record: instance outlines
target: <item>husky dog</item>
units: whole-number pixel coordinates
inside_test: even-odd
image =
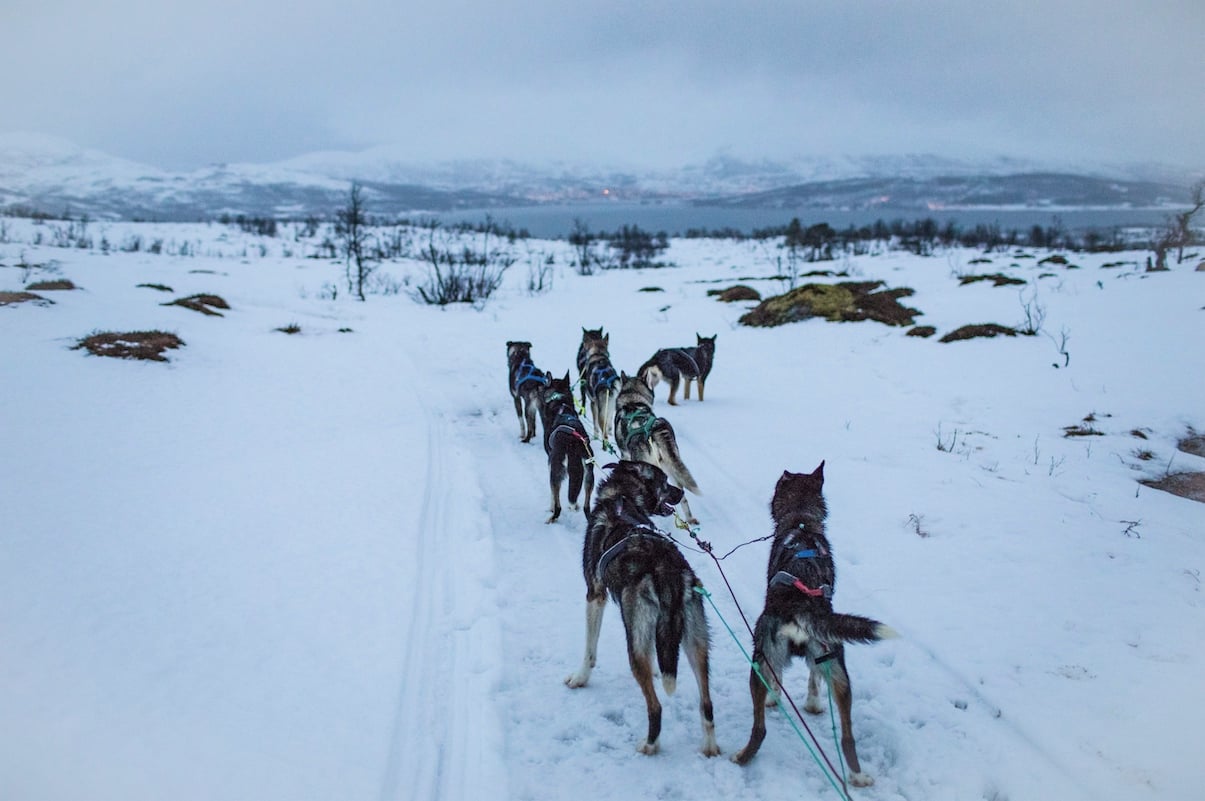
[[[637,750],[650,756],[658,751],[662,709],[654,685],[654,652],[666,693],[675,692],[680,649],[684,649],[699,688],[703,734],[702,753],[708,757],[718,755],[709,687],[709,636],[702,598],[696,590],[702,584],[672,541],[655,527],[650,516],[669,514],[684,492],[668,483],[664,471],[646,462],[620,461],[602,484],[584,538],[582,567],[587,588],[586,648],[582,666],[565,680],[571,689],[585,686],[596,663],[598,638],[608,593],[620,606],[624,624],[630,668],[645,698],[648,720],[647,737]]]
[[[593,331],[583,328],[583,338],[578,354],[577,361],[581,382],[582,404],[589,398],[594,435],[602,440],[605,448],[610,440],[618,377],[609,357],[609,334],[603,334],[601,328]]]
[[[585,369],[589,348],[592,343],[609,341],[609,335],[605,335],[602,327],[595,329],[588,329],[582,327],[582,340],[576,358],[576,364],[579,377],[581,379],[580,389],[581,405],[584,409],[586,402],[586,388],[584,379]]]
[[[536,433],[536,415],[541,391],[549,379],[534,364],[530,355],[531,343],[524,341],[507,341],[507,356],[509,367],[509,385],[521,429],[521,442],[529,443]]]
[[[560,503],[560,489],[567,472],[569,477],[568,500],[571,507],[576,509],[578,495],[584,485],[584,511],[588,517],[594,480],[593,455],[587,434],[574,405],[568,371],[563,379],[553,379],[550,373],[545,373],[546,385],[542,387],[540,408],[544,434],[544,444],[549,463],[551,499],[550,516],[546,522],[551,523],[558,519],[562,510]]]
[[[705,382],[712,368],[714,360],[716,336],[704,337],[696,333],[697,343],[696,347],[683,347],[658,350],[650,359],[639,368],[638,375],[646,381],[651,388],[655,388],[658,382],[664,380],[670,387],[668,403],[677,406],[676,395],[680,382],[684,382],[684,398],[689,400],[691,381],[698,381],[698,400],[703,402]]]
[[[617,397],[614,427],[617,445],[622,458],[650,463],[660,467],[679,486],[697,495],[701,493],[693,477],[681,458],[673,429],[668,421],[652,412],[653,394],[651,387],[639,377],[630,377],[623,373],[620,377],[620,389]],[[693,517],[687,502],[683,496],[682,510],[688,522],[695,525],[698,521]]]
[[[764,608],[754,628],[753,660],[774,689],[769,692],[755,669],[749,673],[754,720],[749,742],[733,759],[739,764],[746,764],[755,756],[765,736],[765,706],[776,704],[784,671],[793,657],[804,656],[810,669],[805,710],[814,714],[822,711],[818,695],[821,674],[827,675],[842,724],[841,748],[850,770],[850,782],[856,786],[869,786],[874,779],[861,771],[851,727],[851,687],[844,657],[844,642],[870,642],[897,636],[890,627],[869,618],[833,612],[831,597],[836,577],[832,554],[825,532],[826,505],[822,494],[824,461],[810,474],[783,473],[777,483],[771,503],[771,513],[775,527],[767,571],[768,584]]]

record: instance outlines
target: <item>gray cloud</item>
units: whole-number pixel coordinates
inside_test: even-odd
[[[395,144],[418,160],[486,156],[666,165],[705,158],[721,150],[749,157],[806,154],[931,152],[954,156],[1005,155],[1053,159],[1158,160],[1200,166],[1205,84],[1199,48],[1205,33],[1205,6],[1198,2],[903,3],[893,2],[554,2],[531,0],[513,7],[479,0],[453,0],[431,8],[385,0],[349,0],[336,6],[298,2],[175,4],[122,0],[101,4],[77,0],[16,0],[0,65],[9,79],[3,127],[51,133],[137,160],[179,168],[217,161],[278,159],[317,149]]]

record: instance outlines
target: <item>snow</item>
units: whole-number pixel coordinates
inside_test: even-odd
[[[1184,269],[1142,274],[1143,254],[1069,254],[1079,270],[1037,261],[957,249],[929,259],[891,251],[818,266],[917,290],[906,302],[942,333],[969,322],[1018,323],[1024,301],[1044,307],[1046,335],[942,344],[875,323],[837,324],[816,320],[766,330],[736,325],[747,304],[720,304],[705,293],[740,281],[777,293],[772,252],[751,242],[671,240],[670,269],[575,275],[565,242],[523,242],[502,291],[480,307],[430,308],[394,293],[349,300],[338,264],[305,257],[291,231],[267,240],[217,225],[112,224],[92,231],[94,241],[166,240],[163,255],[34,246],[39,225],[7,219],[0,248],[0,292],[46,277],[69,277],[81,290],[49,292],[53,307],[0,306],[0,710],[0,797],[18,799],[399,799],[706,798],[755,799],[838,798],[777,710],[761,753],[744,769],[726,759],[746,742],[750,723],[747,664],[712,609],[712,681],[721,759],[700,756],[696,687],[687,675],[666,704],[660,755],[637,755],[646,713],[627,665],[618,610],[608,609],[590,686],[570,691],[562,681],[580,662],[585,619],[580,512],[546,526],[547,466],[539,444],[521,445],[506,382],[505,340],[530,339],[537,365],[561,373],[572,366],[582,327],[607,327],[614,363],[631,372],[659,347],[692,344],[695,333],[720,335],[706,401],[657,406],[677,430],[683,455],[704,492],[690,503],[718,554],[770,532],[768,500],[778,474],[826,465],[829,531],[838,564],[837,609],[877,617],[901,633],[900,639],[847,649],[860,757],[875,786],[849,790],[853,799],[1199,799],[1205,774],[1194,733],[1205,701],[1202,506],[1137,484],[1139,478],[1205,466],[1174,444],[1201,415],[1202,276]],[[753,543],[722,561],[735,601],[710,558],[686,554],[747,648],[736,603],[752,618],[761,610],[767,543]],[[187,344],[166,364],[91,357],[70,347],[94,330],[174,330]],[[160,303],[196,292],[219,293],[233,308],[219,319]],[[1026,287],[959,286],[956,275],[979,271],[1016,274]],[[552,291],[529,294],[525,269],[554,256]],[[422,266],[405,260],[381,267],[398,282],[418,281]],[[1063,430],[1092,414],[1101,436],[1065,439]],[[801,703],[807,674],[798,664],[787,673],[787,686]],[[807,721],[835,757],[827,717]],[[1066,368],[1056,341],[1068,332]],[[170,295],[137,284],[167,283]]]

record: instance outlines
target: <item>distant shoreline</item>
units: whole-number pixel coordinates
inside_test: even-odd
[[[628,224],[650,231],[683,236],[688,230],[735,230],[747,235],[755,230],[784,225],[797,216],[804,225],[826,223],[838,230],[873,224],[878,221],[935,219],[940,225],[952,221],[964,229],[982,225],[997,225],[1004,233],[1014,229],[1023,232],[1035,225],[1050,226],[1057,220],[1068,231],[1144,228],[1161,225],[1173,208],[1123,208],[999,207],[946,208],[930,210],[882,207],[856,210],[804,208],[735,208],[700,205],[682,201],[636,202],[607,202],[483,208],[435,212],[412,212],[412,219],[438,219],[442,224],[481,223],[488,217],[494,221],[541,238],[567,238],[579,219],[595,232],[616,230]]]

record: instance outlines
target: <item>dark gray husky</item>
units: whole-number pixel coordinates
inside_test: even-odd
[[[551,523],[558,519],[562,510],[560,502],[560,489],[567,473],[569,478],[568,503],[576,510],[578,494],[584,486],[584,512],[589,517],[594,477],[594,459],[588,436],[574,406],[569,374],[562,379],[554,379],[548,372],[541,396],[541,415],[544,432],[544,443],[549,462],[551,499],[550,516],[546,522]]]
[[[509,386],[514,402],[516,413],[519,419],[521,430],[520,434],[522,442],[529,442],[536,434],[536,415],[539,405],[540,394],[548,379],[535,365],[530,356],[531,343],[524,341],[507,341],[507,357],[509,368]]]
[[[663,470],[644,462],[620,461],[601,485],[583,543],[582,566],[587,589],[587,615],[586,648],[582,666],[565,680],[571,689],[585,686],[596,663],[598,638],[608,593],[619,604],[624,624],[630,668],[645,698],[648,720],[647,737],[637,750],[650,756],[658,751],[662,709],[654,685],[654,652],[666,693],[675,692],[680,650],[684,649],[699,688],[703,734],[702,753],[707,756],[718,755],[709,687],[709,636],[701,594],[695,589],[703,586],[673,542],[653,525],[652,516],[667,516],[682,497],[682,490],[669,484]]]
[[[654,389],[660,380],[669,383],[669,405],[677,405],[676,394],[680,383],[684,383],[684,399],[690,399],[690,383],[695,380],[698,385],[698,400],[703,402],[705,383],[714,363],[716,336],[702,337],[696,333],[697,343],[695,347],[668,348],[659,350],[645,363],[638,369],[638,374]]]
[[[793,657],[804,656],[810,670],[805,710],[814,714],[823,711],[818,696],[821,675],[828,677],[842,725],[841,747],[850,771],[850,784],[868,787],[874,779],[861,771],[851,727],[852,694],[844,656],[844,642],[870,642],[896,636],[893,629],[869,618],[833,612],[832,596],[836,572],[825,530],[827,508],[822,494],[824,462],[811,474],[782,473],[770,504],[775,530],[767,570],[768,584],[764,609],[754,628],[753,659],[773,689],[771,693],[753,669],[749,676],[754,720],[749,742],[733,759],[739,764],[745,764],[755,756],[765,736],[765,706],[776,704],[784,671]]]
[[[701,494],[696,482],[681,457],[673,428],[668,421],[652,412],[653,394],[651,387],[640,377],[630,377],[623,373],[620,377],[619,393],[616,399],[614,431],[621,458],[651,463],[659,467],[679,486],[696,494]],[[682,498],[682,511],[688,522],[692,524],[699,522],[692,515],[687,501]]]
[[[602,440],[606,449],[610,440],[612,431],[612,417],[614,412],[618,378],[609,356],[609,334],[604,334],[602,329],[588,330],[583,328],[583,337],[577,357],[577,364],[580,376],[583,407],[589,398],[594,435]]]

